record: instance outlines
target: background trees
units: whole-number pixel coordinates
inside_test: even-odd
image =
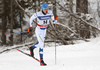
[[[59,16],[57,27],[57,42],[59,42],[63,44],[73,43],[73,41],[78,39],[85,40],[85,42],[87,38],[95,37],[100,34],[99,33],[100,30],[98,28],[99,23],[100,23],[97,18],[98,16],[99,18],[99,7],[100,5],[98,1],[97,4],[97,11],[98,15],[96,15],[97,17],[93,17],[91,12],[91,4],[90,0],[57,0],[56,2],[53,0],[0,0],[0,35],[1,39],[0,44],[3,45],[8,45],[19,44],[27,42],[30,42],[37,38],[34,36],[34,30],[32,34],[27,33],[25,34],[21,34],[15,35],[5,36],[5,33],[9,33],[18,32],[27,31],[29,24],[29,18],[33,13],[41,10],[41,6],[44,2],[48,3],[50,10],[51,10],[56,14]],[[50,42],[53,41],[54,41],[54,30],[53,26],[55,25],[50,24],[48,28],[46,40]],[[35,22],[37,21],[35,19],[34,25],[33,23],[33,28],[37,27],[36,26]],[[52,22],[53,21],[49,22],[52,23]],[[92,1],[95,2],[97,1]]]

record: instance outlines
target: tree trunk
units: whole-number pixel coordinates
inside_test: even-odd
[[[5,12],[6,7],[5,4],[6,6],[5,2],[6,4],[6,0],[2,0],[2,37],[1,41],[2,39],[2,44],[5,45],[6,43],[6,35],[5,37],[6,29],[6,21],[7,23],[6,17],[6,13],[5,15],[6,11]]]
[[[40,2],[42,1],[38,0],[39,12],[41,8],[40,7]]]
[[[23,32],[22,27],[22,22],[23,20],[21,12],[20,15],[20,23],[21,31],[22,33]],[[21,32],[21,36],[20,42],[22,43],[22,34]]]
[[[87,14],[88,12],[88,0],[77,0],[76,4],[77,2],[77,6],[76,10],[77,12]],[[90,38],[90,32],[89,29],[90,31],[89,25],[85,24],[83,25],[84,22],[80,22],[80,36],[83,38]],[[82,26],[82,27],[81,28],[81,26]],[[82,28],[83,27],[85,28]]]
[[[56,9],[56,2],[54,2],[53,7],[53,14],[56,15],[57,14]]]
[[[13,0],[11,0],[11,23],[10,21],[11,25],[11,33],[13,33]],[[13,35],[11,35],[11,45],[13,45]]]

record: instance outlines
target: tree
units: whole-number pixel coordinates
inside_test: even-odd
[[[6,29],[7,22],[6,17],[6,0],[2,0],[2,37],[1,41],[2,39],[2,44],[5,45],[6,43],[6,35],[5,37]]]
[[[11,27],[11,33],[13,33],[13,0],[11,0],[11,23],[10,21]],[[13,35],[11,35],[11,45],[13,45]]]
[[[81,13],[88,14],[88,0],[77,0],[77,1],[76,4],[77,2],[76,8],[77,6],[76,11],[77,13]],[[81,37],[84,38],[90,38],[90,32],[89,29],[90,31],[89,25],[85,24],[83,23],[85,22],[80,21],[80,31],[79,32]],[[84,18],[85,20],[85,17]]]
[[[2,5],[1,2],[3,1],[0,1],[0,31],[1,29],[1,19],[2,9]]]

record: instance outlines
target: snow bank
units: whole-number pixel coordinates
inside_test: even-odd
[[[0,70],[100,70],[100,36],[99,38],[91,39],[91,42],[82,42],[79,44],[71,45],[67,45],[57,46],[57,63],[55,66],[55,47],[48,47],[44,48],[44,61],[49,65],[45,66],[40,66],[40,64],[36,61],[30,57],[23,54],[17,51],[15,51],[7,53],[0,54]],[[35,52],[35,57],[39,58],[38,52],[39,50],[39,48],[37,48],[33,51]],[[29,53],[29,51],[24,50],[25,52]]]

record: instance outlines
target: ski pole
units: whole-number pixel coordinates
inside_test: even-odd
[[[59,16],[55,15],[55,65],[56,63],[56,26],[58,17]]]
[[[55,23],[55,65],[56,63],[56,21]]]
[[[11,35],[16,34],[27,33],[29,31],[22,31],[24,32],[20,32],[10,33],[7,34],[6,32],[5,35]]]

